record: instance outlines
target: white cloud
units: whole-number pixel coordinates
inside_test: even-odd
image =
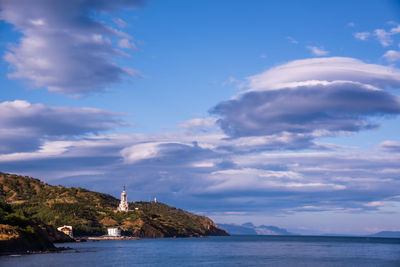
[[[324,56],[329,54],[329,52],[325,50],[325,49],[321,47],[311,46],[307,46],[307,50],[308,48],[312,53],[313,55],[318,56]]]
[[[125,148],[121,150],[121,154],[124,159],[125,162],[129,163],[133,163],[141,160],[155,158],[160,153],[160,149],[159,145],[164,143],[160,142],[148,142],[150,143],[146,143],[138,144]]]
[[[116,18],[112,20],[121,28],[124,28],[128,26],[128,23],[123,20],[120,18]]]
[[[32,19],[30,20],[31,24],[32,24],[36,26],[42,26],[46,24],[44,19]]]
[[[398,25],[390,30],[390,33],[394,35],[397,34],[399,34],[400,32],[400,24],[398,24]]]
[[[210,161],[199,161],[201,162],[196,162],[192,164],[193,167],[202,168],[210,168],[215,166],[215,163]]]
[[[368,32],[357,32],[359,33],[355,33],[354,36],[356,38],[363,41],[367,40],[370,36],[371,34]]]
[[[383,56],[387,61],[392,62],[400,61],[400,51],[392,50],[390,50],[386,52]]]
[[[374,86],[388,85],[394,87],[400,86],[400,70],[396,68],[374,64],[368,64],[354,58],[338,57],[328,57],[326,58],[316,58],[297,60],[269,69],[260,74],[248,77],[248,81],[247,86],[252,89],[247,91],[257,91],[272,90],[287,87],[297,82],[322,81],[348,81],[357,82]]]
[[[239,82],[240,81],[235,78],[236,77],[230,76],[227,80],[222,83],[223,86],[234,84]]]
[[[398,24],[394,22],[387,23],[395,26],[387,30],[383,29],[375,29],[372,34],[369,32],[358,32],[353,34],[355,38],[365,41],[366,40],[372,35],[376,37],[376,38],[382,46],[387,47],[392,45],[394,36],[400,33],[400,24]]]
[[[215,129],[216,125],[217,118],[209,117],[205,117],[207,118],[196,118],[182,122],[182,123],[177,127],[182,128],[189,130],[196,130],[205,131],[213,129]]]
[[[121,39],[120,41],[119,39],[118,46],[121,48],[127,49],[131,49],[136,50],[137,48],[135,44],[131,41],[130,41],[127,39]]]
[[[42,144],[37,151],[31,152],[10,153],[8,154],[0,154],[0,162],[5,162],[25,160],[34,160],[43,159],[51,157],[59,156],[65,152],[67,152],[70,147],[75,143],[71,141],[47,141]]]
[[[364,204],[364,206],[369,207],[377,207],[385,205],[380,201],[372,201],[374,202],[369,202]]]
[[[383,29],[376,29],[374,32],[374,34],[377,38],[381,45],[385,47],[390,46],[393,42],[393,40],[391,38],[391,34]]]
[[[290,36],[285,37],[293,44],[299,44],[299,42],[297,40]]]

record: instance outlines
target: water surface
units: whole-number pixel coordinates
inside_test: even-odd
[[[181,239],[151,239],[111,241],[60,244],[60,246],[68,246],[73,249],[59,253],[0,257],[0,266],[137,266],[396,266],[400,266],[400,239],[376,238],[328,237],[286,236],[231,236],[229,237],[191,238]]]

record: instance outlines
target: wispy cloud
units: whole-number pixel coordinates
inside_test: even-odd
[[[396,26],[390,29],[390,33],[393,35],[395,34],[399,34],[400,32],[400,24],[398,24],[396,25],[395,23]]]
[[[387,140],[389,141],[385,141],[380,144],[379,145],[379,149],[380,149],[387,152],[391,152],[400,153],[400,142],[398,141],[393,141]]]
[[[392,50],[390,50],[386,52],[383,56],[387,61],[392,62],[400,61],[400,51]]]
[[[178,127],[184,129],[194,131],[192,130],[199,131],[208,131],[216,128],[217,126],[216,124],[217,118],[208,117],[206,118],[196,118],[182,122]]]
[[[391,38],[391,34],[383,29],[376,29],[374,32],[374,34],[377,38],[381,45],[385,47],[390,46],[393,42],[393,40]]]
[[[124,28],[128,26],[128,23],[123,20],[120,18],[114,18],[113,20],[120,28]]]
[[[292,37],[291,36],[287,36],[286,39],[287,39],[293,44],[299,44],[299,41],[298,41]]]
[[[357,32],[359,33],[355,33],[354,36],[356,38],[363,41],[367,40],[371,35],[369,32]]]
[[[236,77],[230,76],[227,80],[222,83],[223,86],[234,84],[239,82],[240,81],[235,78]]]
[[[390,22],[392,23],[388,23],[393,26],[392,27],[388,29],[376,29],[371,32],[366,32],[368,31],[354,33],[353,36],[357,39],[364,41],[368,40],[371,37],[375,37],[378,41],[383,47],[387,47],[393,45],[394,41],[393,40],[394,36],[400,33],[400,24],[394,23],[396,22]]]
[[[318,56],[324,56],[329,54],[329,52],[325,50],[325,49],[321,47],[311,46],[307,46],[307,50],[308,48],[312,53],[313,55]]]
[[[350,27],[355,27],[356,26],[354,22],[350,22],[346,25]]]
[[[133,43],[134,42],[129,40],[124,38],[125,39],[120,39],[118,42],[118,47],[126,49],[131,49],[136,50],[137,48],[135,44]]]

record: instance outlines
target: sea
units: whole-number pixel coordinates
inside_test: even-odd
[[[68,266],[200,266],[310,266],[358,266],[363,267],[374,266],[400,266],[400,239],[394,238],[340,237],[300,236],[229,236],[225,237],[187,238],[124,240],[113,240],[91,241],[80,243],[72,243],[58,244],[72,248],[58,253],[2,256],[0,262],[0,266],[55,266],[59,267]]]

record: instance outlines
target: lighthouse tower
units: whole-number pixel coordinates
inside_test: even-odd
[[[118,208],[118,211],[128,211],[129,209],[127,199],[127,194],[125,190],[125,184],[123,187],[123,190],[121,194],[121,201]]]

